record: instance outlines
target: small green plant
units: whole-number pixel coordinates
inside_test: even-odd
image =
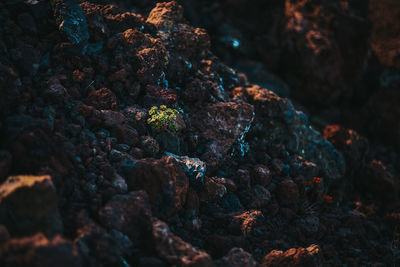
[[[168,108],[164,105],[159,106],[161,107],[154,106],[150,109],[148,113],[150,116],[147,121],[147,123],[151,125],[154,130],[165,130],[169,129],[173,131],[178,131],[178,127],[176,123],[176,116],[179,112],[175,109]]]

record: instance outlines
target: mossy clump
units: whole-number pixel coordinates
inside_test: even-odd
[[[159,106],[161,107],[154,106],[150,109],[148,113],[150,117],[148,118],[147,123],[152,126],[153,129],[159,131],[166,130],[179,131],[178,126],[176,123],[177,115],[179,112],[175,109],[168,108],[164,105]]]

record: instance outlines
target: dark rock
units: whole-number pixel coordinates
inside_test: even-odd
[[[212,235],[208,237],[207,242],[207,246],[209,250],[213,252],[212,256],[215,257],[221,257],[225,255],[233,248],[237,247],[245,249],[248,249],[249,245],[245,238],[241,236],[225,235]]]
[[[361,136],[355,131],[351,129],[347,129],[339,125],[327,125],[324,130],[324,137],[329,141],[343,154],[346,161],[346,165],[351,167],[347,172],[353,175],[358,171],[359,171],[367,155],[369,148],[368,140],[365,137]]]
[[[258,165],[254,167],[253,172],[253,181],[257,184],[261,185],[262,186],[266,186],[270,183],[272,178],[270,170],[265,166],[263,165]]]
[[[278,250],[274,250],[264,257],[261,266],[288,266],[286,267],[293,266],[298,266],[296,267],[305,266],[319,266],[323,265],[322,254],[320,248],[316,245],[312,245],[306,248],[292,248],[284,252]]]
[[[400,10],[395,0],[385,0],[383,1],[373,0],[369,2],[369,11],[370,9],[369,17],[372,23],[371,36],[371,47],[374,52],[382,64],[400,69],[399,52],[399,37],[395,33],[400,29],[398,25]]]
[[[130,256],[132,252],[132,242],[129,238],[118,231],[113,230],[109,233],[104,229],[96,224],[93,220],[89,218],[86,212],[83,211],[78,213],[75,218],[78,229],[77,230],[77,235],[75,242],[79,247],[82,256],[90,266],[109,265],[115,265],[119,263],[123,257]]]
[[[252,199],[250,204],[248,205],[252,208],[265,208],[269,203],[271,199],[271,193],[264,187],[260,185],[257,185],[253,187],[251,191]]]
[[[5,224],[12,236],[24,236],[33,234],[37,232],[42,232],[47,235],[51,235],[57,233],[61,233],[63,229],[63,225],[57,207],[57,198],[56,191],[50,176],[10,176],[0,187],[0,224]]]
[[[180,162],[185,169],[189,178],[190,184],[193,187],[199,187],[204,184],[204,178],[206,171],[206,165],[204,162],[197,158],[191,158],[187,156],[181,156],[175,155],[171,153],[166,152],[167,157],[168,156],[172,156],[179,162]]]
[[[235,194],[231,192],[227,192],[223,198],[219,200],[219,204],[222,208],[227,210],[228,211],[239,211],[243,209],[243,207],[239,199]]]
[[[219,264],[223,266],[242,267],[254,267],[258,266],[258,264],[251,254],[245,251],[241,248],[232,248],[226,256],[222,258],[219,262]]]
[[[368,43],[369,33],[366,19],[355,15],[350,7],[336,2],[317,2],[309,0],[305,1],[287,1],[285,8],[285,23],[284,27],[285,37],[282,44],[285,48],[283,53],[285,69],[285,79],[292,88],[291,94],[305,103],[317,105],[330,105],[351,97],[355,86],[360,82],[364,69],[365,61],[368,55]],[[297,75],[295,71],[301,69],[301,75]]]
[[[132,126],[124,125],[120,125],[113,127],[111,130],[112,135],[116,137],[120,141],[127,145],[132,146],[136,145],[139,141],[139,135],[135,128],[130,127]]]
[[[295,183],[291,180],[285,180],[281,182],[280,182],[277,187],[276,189],[277,193],[277,197],[281,204],[285,205],[289,205],[294,204],[297,200],[299,196],[299,192],[297,184]]]
[[[181,140],[179,136],[175,133],[168,131],[166,132],[162,132],[156,135],[156,139],[160,145],[161,149],[172,153],[180,154],[181,148],[180,149]]]
[[[259,87],[254,85],[246,88],[242,87],[235,88],[234,95],[237,98],[244,98],[255,105],[256,117],[261,117],[263,121],[259,121],[263,126],[264,133],[270,141],[286,145],[286,149],[293,153],[300,155],[307,160],[315,163],[323,169],[328,179],[334,180],[343,176],[345,169],[343,157],[334,147],[315,130],[310,127],[307,116],[303,113],[295,110],[290,100],[281,98],[271,91]]]
[[[84,266],[83,261],[79,253],[76,245],[64,239],[58,235],[48,240],[42,233],[38,233],[30,237],[18,238],[11,239],[0,246],[0,266],[40,266],[47,267],[58,266],[62,267],[73,266]]]
[[[215,142],[216,145],[214,153],[219,154],[223,157],[226,157],[233,144],[243,138],[249,129],[250,126],[253,119],[253,106],[243,102],[231,102],[225,103],[222,102],[214,104],[209,104],[200,111],[195,113],[191,120],[192,124],[205,139]],[[204,160],[208,166],[215,163],[212,158],[207,158],[207,155],[203,155]]]
[[[4,150],[0,150],[0,183],[2,183],[5,179],[12,165],[12,156],[8,151]]]
[[[155,215],[164,218],[168,218],[181,209],[185,203],[189,184],[189,180],[184,169],[177,160],[170,156],[166,156],[158,160],[154,159],[143,159],[137,161],[129,172],[127,180],[129,190],[143,189],[148,193],[153,210]]]
[[[80,6],[78,1],[74,0],[52,0],[51,2],[55,18],[60,30],[65,33],[68,41],[79,48],[77,50],[83,54],[86,52],[89,35],[88,28],[84,12]]]
[[[126,118],[125,117],[124,115],[118,112],[110,110],[101,110],[101,115],[103,122],[104,126],[108,128],[118,127],[125,123]]]
[[[152,157],[156,156],[158,154],[159,150],[159,145],[157,141],[153,138],[149,136],[141,136],[139,143],[139,147],[144,150],[145,155]]]
[[[387,168],[383,162],[376,160],[371,160],[365,167],[362,171],[362,175],[357,181],[359,185],[367,191],[373,193],[375,196],[385,200],[395,200],[399,198],[400,186],[400,182],[398,178],[394,176]]]
[[[18,17],[18,21],[20,26],[25,30],[26,30],[31,33],[35,33],[37,32],[37,28],[35,20],[30,13],[21,13]]]
[[[213,180],[217,183],[224,185],[227,189],[233,192],[237,190],[237,186],[236,186],[235,182],[230,179],[224,178],[213,177]]]
[[[0,245],[4,243],[10,239],[10,235],[7,229],[4,225],[0,225]]]
[[[400,93],[398,85],[390,85],[390,86],[382,88],[372,95],[362,110],[362,119],[365,121],[364,126],[370,136],[374,138],[379,143],[383,142],[390,145],[394,145],[396,149],[400,149],[400,126],[398,122],[398,119],[400,115],[400,108],[398,104],[400,100]]]
[[[129,237],[137,247],[146,244],[143,242],[151,236],[151,220],[152,214],[147,194],[143,191],[135,191],[125,195],[116,195],[100,210],[99,214],[101,222],[109,229],[114,229],[123,233]]]
[[[102,109],[107,110],[107,109],[116,110],[118,107],[117,100],[115,95],[110,89],[106,88],[103,88],[98,90],[92,91],[89,95],[87,99],[88,104],[93,106],[98,109]]]
[[[212,200],[219,199],[223,197],[226,194],[227,190],[225,186],[219,183],[215,182],[213,178],[207,178],[206,176],[203,190],[204,188],[204,194],[207,199]]]
[[[17,48],[19,59],[18,63],[21,67],[22,70],[27,74],[31,76],[34,76],[37,72],[39,68],[40,58],[40,54],[39,50],[34,48],[33,46],[27,44],[23,44]]]
[[[153,236],[157,253],[161,258],[169,263],[169,264],[179,266],[212,266],[211,257],[207,253],[200,250],[194,247],[190,244],[185,242],[181,239],[173,234],[169,229],[167,225],[163,222],[158,220],[154,220],[152,225],[153,227]]]

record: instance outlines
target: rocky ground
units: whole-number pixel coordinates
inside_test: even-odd
[[[0,7],[0,266],[396,266],[400,264],[400,72],[399,3],[395,0],[352,0],[336,1],[320,0],[250,1],[236,0],[163,2],[143,1],[65,0],[36,1],[2,0]],[[152,128],[147,122],[149,108],[162,105],[178,110],[176,121],[178,130]]]

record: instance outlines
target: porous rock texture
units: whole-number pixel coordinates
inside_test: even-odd
[[[67,0],[37,1],[5,0],[0,5],[0,266],[343,266],[391,266],[399,264],[399,174],[397,101],[399,84],[396,55],[385,48],[398,49],[394,34],[379,25],[389,25],[396,17],[395,1],[336,1],[314,0],[259,1],[252,3],[242,0],[161,2],[148,0],[134,1]],[[155,130],[147,122],[149,108],[163,104],[178,111],[176,120],[177,130]]]

